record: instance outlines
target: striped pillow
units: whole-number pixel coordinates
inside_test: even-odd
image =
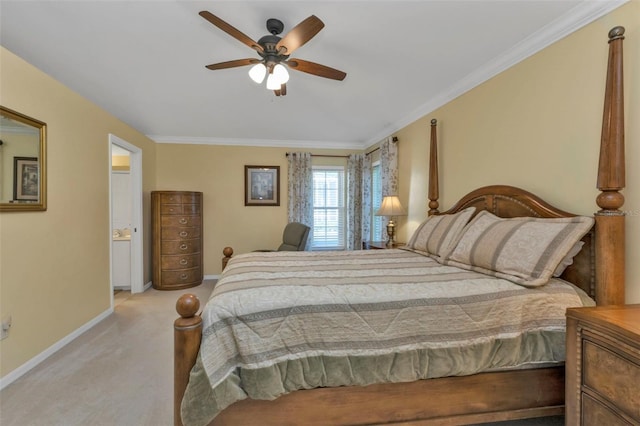
[[[456,245],[454,245],[463,229],[475,212],[476,207],[470,207],[454,214],[436,215],[431,216],[422,223],[415,232],[407,244],[406,248],[423,252],[426,252],[433,257],[444,259]]]
[[[559,264],[580,239],[590,230],[594,222],[594,218],[581,216],[555,219],[526,217],[505,219],[496,216],[487,211],[481,211],[466,227],[455,248],[444,262],[446,264],[480,272],[508,280],[527,287],[534,287],[546,284]]]

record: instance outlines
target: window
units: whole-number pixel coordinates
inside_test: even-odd
[[[372,231],[371,240],[379,240],[383,234],[383,229],[385,228],[384,217],[382,216],[375,216],[375,214],[380,207],[382,202],[382,195],[381,172],[380,162],[378,161],[372,165],[372,204],[371,202],[372,210],[371,214],[372,220],[371,233]]]
[[[344,167],[321,166],[317,167],[313,166],[313,202],[314,210],[313,239],[312,250],[344,249],[345,245],[345,196]]]

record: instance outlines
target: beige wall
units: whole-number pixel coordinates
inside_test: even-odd
[[[202,191],[204,199],[203,241],[204,247],[204,275],[218,275],[221,271],[222,249],[230,245],[237,254],[259,249],[275,249],[282,242],[282,232],[287,222],[287,163],[285,153],[289,151],[310,151],[316,154],[344,155],[350,152],[342,150],[295,149],[277,148],[170,144],[157,144],[157,189],[162,190],[179,190]],[[280,166],[281,198],[280,206],[244,206],[244,165]],[[313,157],[313,164],[322,165],[341,164],[346,165],[346,160],[339,158]]]
[[[445,209],[471,189],[490,184],[507,184],[521,187],[537,194],[558,207],[578,214],[591,215],[598,209],[595,203],[597,170],[608,50],[607,33],[614,25],[626,26],[624,55],[626,127],[627,187],[624,192],[626,199],[624,209],[627,213],[627,303],[640,303],[640,210],[640,83],[640,2],[633,1],[540,52],[442,107],[398,132],[401,143],[399,151],[401,201],[409,200],[409,215],[399,233],[405,240],[423,219],[427,210],[427,163],[430,120],[435,117],[439,121],[440,177],[441,207]]]
[[[110,308],[109,259],[110,234],[109,211],[109,153],[108,134],[112,133],[143,149],[143,186],[145,193],[145,213],[148,218],[149,190],[155,186],[155,145],[152,141],[62,85],[5,49],[0,47],[0,103],[4,106],[45,122],[48,135],[48,209],[44,212],[0,212],[0,316],[12,315],[13,323],[9,337],[0,342],[0,375],[4,376]],[[150,280],[147,254],[145,280]]]

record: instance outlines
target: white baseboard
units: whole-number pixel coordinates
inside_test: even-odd
[[[148,283],[144,285],[143,292],[149,289],[152,285],[152,281],[149,281]]]
[[[1,390],[35,367],[79,336],[113,313],[113,308],[110,308],[105,311],[51,346],[22,365],[6,375],[0,378],[0,390]]]
[[[218,280],[220,277],[220,275],[204,275],[203,279],[206,280]]]

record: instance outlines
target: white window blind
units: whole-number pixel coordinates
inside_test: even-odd
[[[385,218],[382,216],[375,216],[376,211],[380,208],[382,201],[381,168],[379,161],[372,165],[372,209],[371,216],[373,221],[371,228],[372,233],[371,240],[379,240],[383,234],[383,230],[385,226],[384,222]]]
[[[312,249],[318,250],[339,249],[344,249],[345,245],[345,195],[344,168],[339,166],[335,167],[327,166],[313,167],[313,203],[314,209],[313,242]]]

